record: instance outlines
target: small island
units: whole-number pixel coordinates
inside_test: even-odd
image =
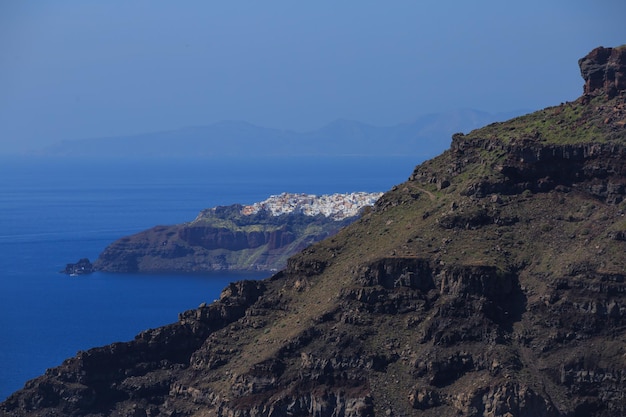
[[[72,276],[85,275],[94,272],[94,269],[92,264],[88,258],[81,258],[78,262],[74,263],[68,263],[65,269],[59,272]]]

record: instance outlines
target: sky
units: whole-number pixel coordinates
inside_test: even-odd
[[[425,114],[468,108],[495,113],[524,109],[535,110],[579,97],[583,83],[576,61],[597,46],[616,46],[626,43],[626,3],[622,0],[529,0],[523,1],[379,0],[305,1],[283,0],[180,1],[142,0],[0,0],[0,154],[37,149],[62,140],[127,135],[211,124],[225,120],[241,120],[265,127],[304,131],[313,130],[340,118],[383,126],[407,122]]]

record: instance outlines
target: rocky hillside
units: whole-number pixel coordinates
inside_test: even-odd
[[[335,416],[440,416],[593,417],[626,415],[626,88],[626,47],[596,49],[580,62],[586,89],[581,99],[455,137],[449,151],[417,167],[408,180],[386,193],[369,213],[333,237],[312,246],[290,259],[284,270],[261,282],[244,281],[229,285],[216,302],[180,314],[178,322],[139,334],[135,340],[82,352],[29,383],[0,406],[6,416]]]
[[[238,204],[207,209],[202,211],[193,222],[170,226],[158,226],[131,236],[121,238],[108,246],[94,263],[95,269],[110,272],[194,272],[224,270],[253,271],[275,271],[286,266],[288,258],[311,244],[335,234],[343,227],[355,221],[364,208],[372,206],[382,193],[357,193],[325,195],[321,196],[285,193],[248,206]]]

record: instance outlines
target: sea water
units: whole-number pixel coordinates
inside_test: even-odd
[[[138,332],[177,321],[177,313],[214,300],[229,282],[242,279],[262,279],[269,274],[206,273],[202,274],[116,274],[96,273],[86,276],[72,277],[59,273],[66,264],[85,257],[93,261],[108,244],[121,237],[153,226],[191,221],[204,208],[237,203],[249,204],[283,192],[323,194],[363,191],[385,191],[407,179],[417,162],[416,157],[408,156],[387,159],[350,157],[334,158],[266,158],[262,160],[252,158],[165,160],[51,158],[35,157],[0,158],[0,401],[35,377],[81,350],[114,342],[131,340]]]

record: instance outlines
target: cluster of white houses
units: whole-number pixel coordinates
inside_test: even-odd
[[[335,220],[340,220],[357,215],[363,207],[371,206],[381,197],[382,193],[352,192],[354,193],[323,195],[319,196],[310,194],[286,193],[270,196],[267,200],[242,207],[242,214],[247,215],[251,215],[265,209],[275,216],[296,212],[311,216],[322,214]]]

